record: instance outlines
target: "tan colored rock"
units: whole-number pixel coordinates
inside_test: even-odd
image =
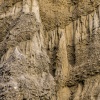
[[[100,0],[0,0],[0,100],[99,100],[100,98],[100,68],[99,69],[100,63],[100,31]]]

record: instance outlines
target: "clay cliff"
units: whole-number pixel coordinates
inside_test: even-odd
[[[100,0],[0,0],[0,100],[100,100],[100,54],[100,43],[99,45],[100,39]]]

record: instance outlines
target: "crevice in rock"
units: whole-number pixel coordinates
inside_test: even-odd
[[[23,100],[28,100],[25,98],[23,98]]]

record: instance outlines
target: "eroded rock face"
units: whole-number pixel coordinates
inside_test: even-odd
[[[100,47],[99,43],[100,39],[99,37],[100,31],[99,26],[100,28],[100,1],[98,0],[92,1],[94,0],[0,0],[0,100],[99,100],[100,98],[100,74],[99,76],[100,70],[100,56],[99,58],[100,51]]]
[[[9,18],[9,16],[6,16],[9,19],[11,19],[9,23],[8,30],[6,27],[6,35],[1,43],[1,51],[4,50],[4,46],[6,50],[6,51],[2,53],[0,69],[0,79],[1,77],[0,84],[0,100],[28,100],[48,100],[52,99],[51,100],[55,99],[55,85],[56,85],[53,77],[49,72],[49,67],[50,61],[48,56],[44,47],[43,36],[42,24],[40,23],[40,19],[38,19],[34,11],[27,11],[26,8],[26,3],[22,10],[22,12],[18,12],[19,14],[19,16]],[[5,17],[2,19],[4,20]]]

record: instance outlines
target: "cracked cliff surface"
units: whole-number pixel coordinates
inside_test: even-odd
[[[99,45],[100,39],[100,0],[0,0],[0,100],[99,100],[100,98],[100,55],[100,43]]]

